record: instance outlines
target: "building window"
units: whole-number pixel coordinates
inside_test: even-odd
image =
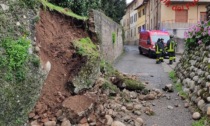
[[[145,25],[142,25],[142,29],[145,30],[146,30]]]
[[[200,21],[207,21],[207,17],[206,12],[200,12]]]
[[[138,31],[140,34],[141,30],[141,26],[138,27]]]
[[[145,9],[142,10],[143,15],[145,15]]]
[[[138,16],[140,19],[141,15],[141,9],[138,13]]]
[[[134,36],[136,36],[136,28],[134,28]]]

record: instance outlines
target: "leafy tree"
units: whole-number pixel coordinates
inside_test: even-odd
[[[103,11],[104,13],[115,21],[119,23],[122,17],[125,13],[126,4],[126,0],[51,0],[49,1],[57,5],[67,8],[69,8],[74,12],[80,15],[84,16],[88,16],[88,13],[90,9],[94,9]]]

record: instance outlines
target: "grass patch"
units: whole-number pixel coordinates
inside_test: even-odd
[[[131,90],[143,90],[145,88],[143,84],[139,81],[130,79],[131,78],[125,78],[123,79],[126,86],[126,89]]]
[[[110,82],[106,80],[102,86],[103,91],[104,90],[108,89],[114,91],[114,92],[118,92],[119,90],[116,85],[114,85]]]
[[[169,74],[169,76],[173,82],[173,83],[175,86],[176,91],[178,92],[180,96],[186,99],[187,98],[188,98],[187,92],[186,94],[183,90],[183,87],[181,83],[175,83],[177,82],[177,78],[175,72],[176,71],[171,71]]]
[[[210,126],[210,121],[208,117],[206,116],[204,117],[203,117],[199,120],[192,123],[192,126]]]
[[[145,87],[140,81],[133,79],[132,79],[127,76],[122,75],[119,71],[115,70],[112,65],[104,60],[101,60],[100,66],[100,70],[103,75],[104,73],[104,77],[107,79],[109,79],[109,77],[116,77],[118,81],[119,82],[115,84],[117,85],[121,85],[125,84],[126,88],[126,89],[131,90],[139,90],[143,91],[141,90],[145,89]]]
[[[114,76],[116,72],[116,71],[111,64],[107,62],[103,59],[102,59],[100,63],[100,68],[101,74],[102,72],[105,76],[105,78],[112,76]]]
[[[185,97],[183,98],[187,98],[189,96],[183,91],[182,84],[178,83],[174,85],[176,86],[175,87],[176,91],[178,91],[180,96]]]
[[[175,72],[176,71],[171,71],[169,74],[169,76],[174,84],[175,83],[176,83],[177,78]]]
[[[40,0],[40,2],[44,5],[42,6],[47,7],[51,10],[55,10],[59,12],[68,16],[70,16],[79,20],[84,20],[84,21],[88,19],[87,17],[84,17],[76,14],[70,10],[65,8],[60,7],[48,2],[45,0]]]
[[[87,38],[83,38],[77,41],[76,41],[73,43],[75,48],[76,48],[78,54],[83,56],[92,57],[96,58],[100,56],[100,55],[96,46],[91,40],[89,37]]]
[[[28,52],[30,41],[25,38],[22,37],[17,40],[14,40],[10,38],[5,38],[7,39],[2,40],[0,46],[2,50],[1,51],[2,54],[0,56],[1,60],[0,62],[0,66],[2,73],[4,70],[5,74],[5,78],[8,80],[12,80],[23,81],[25,78],[25,74],[26,74],[25,70],[25,66],[24,66],[27,61],[29,57]]]

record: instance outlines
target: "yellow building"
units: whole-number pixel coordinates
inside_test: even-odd
[[[199,0],[198,2],[194,2],[194,0],[170,0],[170,2],[166,3],[163,2],[165,1],[155,0],[144,0],[144,2],[147,2],[146,7],[146,29],[151,30],[155,29],[166,30],[178,37],[183,39],[184,35],[184,32],[191,26],[195,24],[199,21],[205,21],[206,19],[206,6],[210,1],[210,0]]]
[[[121,23],[124,29],[125,33],[125,44],[138,44],[139,38],[139,30],[145,28],[145,11],[143,3],[143,0],[134,0],[129,4],[127,5],[126,9],[126,13],[123,17],[121,21]]]

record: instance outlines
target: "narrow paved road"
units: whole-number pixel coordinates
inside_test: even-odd
[[[155,64],[155,59],[152,59],[142,55],[139,55],[138,48],[137,46],[125,46],[125,50],[126,50],[125,54],[120,58],[118,62],[115,63],[115,68],[122,72],[127,73],[138,75],[140,76],[140,80],[143,81],[147,81],[149,82],[148,87],[151,88],[156,88],[161,89],[167,84],[173,83],[169,79],[168,75],[168,71],[169,73],[175,65],[171,66],[167,65],[168,61],[166,58],[164,64]],[[152,116],[146,116],[144,113],[142,116],[146,124],[146,126],[152,126],[156,124],[158,126],[191,126],[192,124],[191,114],[188,109],[184,108],[184,102],[186,102],[182,100],[178,97],[176,92],[172,93],[165,94],[170,97],[172,98],[169,101],[166,97],[159,99],[151,101],[150,102],[156,105],[152,107],[156,115]],[[170,111],[167,107],[172,105],[174,108]],[[176,105],[177,104],[181,106],[179,107],[174,107],[174,105]]]

